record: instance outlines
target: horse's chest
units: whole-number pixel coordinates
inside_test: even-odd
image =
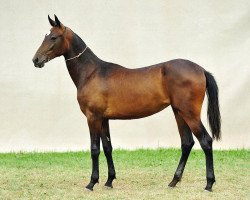
[[[89,88],[85,88],[79,91],[78,90],[77,98],[79,105],[83,113],[87,116],[88,114],[97,115],[102,115],[105,109],[106,103],[104,96],[101,92],[94,88],[90,90]]]

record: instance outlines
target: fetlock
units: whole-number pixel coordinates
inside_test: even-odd
[[[215,182],[215,178],[207,178],[207,184],[205,188],[205,190],[212,192],[210,191],[212,191],[212,187]]]

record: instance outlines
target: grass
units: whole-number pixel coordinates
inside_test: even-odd
[[[217,181],[213,188],[213,193],[206,192],[202,189],[205,187],[205,161],[203,152],[199,150],[193,150],[190,156],[181,182],[173,189],[166,187],[171,180],[180,158],[181,151],[174,149],[168,149],[146,150],[140,149],[135,151],[115,150],[113,154],[117,174],[117,178],[114,182],[114,189],[108,189],[104,187],[107,176],[107,170],[106,161],[102,152],[100,156],[100,183],[96,185],[93,192],[84,190],[84,186],[88,183],[91,172],[91,161],[89,152],[46,153],[16,153],[0,154],[0,199],[19,199],[59,199],[141,199],[228,199],[250,199],[250,150],[214,151],[215,174]]]

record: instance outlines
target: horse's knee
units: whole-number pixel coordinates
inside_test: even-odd
[[[103,147],[104,151],[104,152],[111,153],[112,153],[113,149],[113,148],[109,146],[105,146]]]
[[[103,147],[104,153],[106,156],[111,155],[113,150],[112,146],[105,146]]]
[[[92,147],[91,150],[91,157],[94,158],[98,158],[100,153],[100,149],[96,147]]]

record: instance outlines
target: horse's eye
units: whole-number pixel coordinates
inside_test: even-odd
[[[56,40],[58,38],[54,36],[53,37],[52,35],[51,40]]]

